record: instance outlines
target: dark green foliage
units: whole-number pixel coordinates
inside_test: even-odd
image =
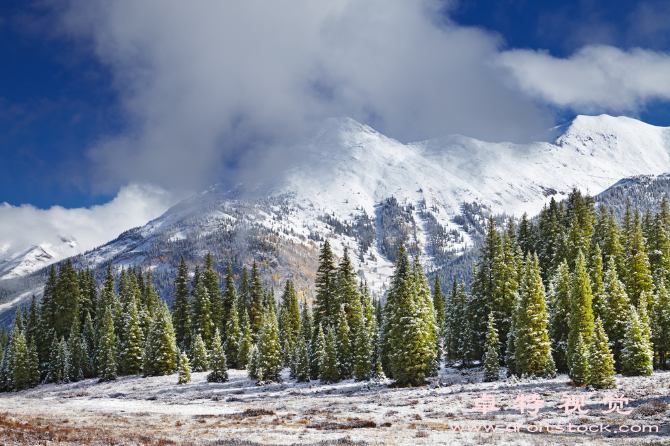
[[[310,344],[310,348],[309,352],[310,356],[310,378],[313,380],[319,379],[321,372],[321,362],[324,354],[325,342],[325,337],[322,324],[318,324],[318,330],[315,330],[316,335],[314,340]]]
[[[594,320],[592,308],[592,296],[589,277],[586,268],[584,255],[580,252],[577,259],[571,285],[569,329],[568,340],[567,356],[571,379],[576,383],[575,379],[581,380],[583,378],[577,376],[573,377],[572,371],[573,367],[572,362],[575,355],[579,356],[582,354],[577,352],[577,338],[581,336],[584,346],[590,345],[594,327]]]
[[[595,321],[594,336],[591,345],[589,359],[589,373],[588,384],[596,389],[614,388],[616,385],[614,378],[614,359],[609,348],[609,342],[601,321],[599,318]]]
[[[126,338],[122,346],[121,355],[122,370],[124,374],[133,375],[140,374],[142,370],[144,350],[144,335],[141,329],[139,316],[136,303],[132,303],[129,316],[127,319],[125,328]]]
[[[191,369],[188,358],[185,352],[181,352],[180,355],[178,373],[178,384],[185,384],[191,381]]]
[[[549,301],[551,322],[550,327],[550,332],[552,344],[552,348],[557,371],[564,373],[568,371],[567,350],[569,327],[571,280],[567,263],[564,259],[559,265],[553,280],[551,281]]]
[[[200,334],[196,334],[194,339],[192,349],[191,347],[192,357],[192,369],[196,372],[200,372],[208,370],[209,366],[209,356],[204,342]]]
[[[331,327],[329,327],[321,354],[319,363],[319,379],[324,383],[334,383],[340,381],[339,372],[339,365],[337,357],[337,340],[335,330]],[[324,331],[320,330],[320,334],[322,335]]]
[[[484,382],[498,381],[499,377],[499,341],[492,312],[489,317],[489,323],[487,331],[486,344],[486,350],[484,358]]]
[[[218,329],[216,329],[212,345],[212,350],[210,360],[210,367],[211,371],[207,377],[207,382],[216,382],[220,383],[228,381],[227,362],[227,358],[222,345],[221,344],[221,340]],[[235,325],[237,322],[235,319]]]
[[[230,263],[228,263],[226,271],[225,283],[223,292],[221,316],[221,323],[223,328],[221,332],[223,336],[223,341],[227,341],[227,328],[233,315],[233,307],[235,307],[235,316],[238,320],[235,323],[239,326],[241,322],[238,310],[243,313],[246,308],[238,306],[237,293],[235,287],[232,268]]]
[[[277,321],[273,311],[270,308],[263,318],[263,324],[259,332],[258,345],[258,353],[257,374],[259,377],[259,381],[272,381],[276,382],[281,381],[280,372],[281,372],[282,362]]]
[[[631,305],[629,311],[629,315],[626,327],[626,331],[621,355],[622,367],[622,373],[629,376],[644,376],[652,374],[653,353],[649,338],[645,335],[646,330],[638,315],[638,311]]]
[[[145,344],[144,360],[144,376],[157,376],[173,374],[176,370],[178,349],[176,343],[175,333],[167,305],[161,305],[151,328]]]
[[[191,340],[190,331],[191,325],[190,321],[188,281],[188,268],[182,255],[177,275],[174,281],[174,300],[172,306],[172,317],[176,340],[177,344],[182,351],[191,346]]]
[[[296,353],[295,379],[299,382],[308,382],[310,378],[309,357],[306,343],[304,338],[300,337],[297,344]]]
[[[334,264],[334,258],[327,239],[322,246],[319,261],[319,266],[317,271],[315,280],[316,292],[315,308],[313,314],[315,327],[321,324],[324,326],[334,325],[339,311],[339,304],[337,301],[337,283],[336,268]],[[315,330],[314,337],[318,334]]]
[[[108,381],[115,380],[117,376],[117,370],[116,351],[114,329],[112,314],[109,306],[104,314],[100,331],[100,338],[98,344],[97,354],[98,362],[98,372],[100,377],[100,381]]]
[[[199,336],[206,346],[211,345],[212,336],[215,328],[212,320],[212,316],[210,304],[210,298],[207,290],[204,285],[204,280],[199,280],[191,302],[191,338]]]
[[[263,302],[265,298],[258,268],[255,260],[252,266],[251,280],[249,294],[249,308],[248,306],[252,337],[257,340],[260,330],[263,323],[263,316],[264,311]]]
[[[338,364],[338,373],[340,379],[350,379],[352,372],[352,365],[353,361],[351,349],[351,343],[349,337],[350,330],[347,321],[346,312],[342,303],[335,328],[336,338],[336,348]]]
[[[240,348],[241,335],[238,323],[238,318],[235,301],[232,305],[230,309],[228,322],[227,323],[225,341],[223,344],[223,348],[228,362],[227,365],[230,368],[238,368]]]
[[[249,319],[245,309],[243,319],[243,326],[241,338],[239,345],[238,362],[238,367],[241,369],[248,368],[249,363],[250,359],[250,355],[251,349],[254,345],[252,337]]]
[[[223,302],[219,286],[219,281],[217,272],[214,269],[214,259],[209,251],[204,258],[204,270],[202,274],[202,282],[207,292],[209,298],[210,312],[210,319],[214,327],[218,328],[222,333],[225,328],[225,323],[223,320]],[[207,337],[203,335],[203,339],[207,339]]]

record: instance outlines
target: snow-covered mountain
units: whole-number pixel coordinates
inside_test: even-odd
[[[60,260],[80,253],[77,241],[71,237],[61,237],[60,244],[46,243],[41,243],[36,245],[12,247],[6,246],[0,246],[0,280],[14,278],[24,276]]]
[[[457,135],[405,145],[349,118],[328,119],[312,134],[283,154],[292,162],[254,182],[246,182],[231,190],[218,184],[172,207],[162,216],[77,259],[83,264],[100,265],[111,260],[116,264],[138,264],[168,272],[184,251],[196,261],[207,251],[215,252],[222,262],[232,261],[236,269],[255,260],[261,263],[266,280],[280,282],[290,275],[305,291],[312,287],[320,241],[328,237],[338,257],[348,245],[360,274],[378,292],[382,292],[392,268],[392,259],[402,239],[429,269],[437,267],[472,245],[486,213],[536,214],[552,196],[561,199],[574,187],[595,195],[626,176],[670,173],[670,128],[655,127],[629,118],[603,115],[598,117],[580,116],[568,124],[551,129],[529,144],[493,143]]]

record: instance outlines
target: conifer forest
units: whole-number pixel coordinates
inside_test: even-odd
[[[432,290],[417,256],[412,260],[402,242],[397,250],[395,271],[385,300],[372,299],[365,283],[358,280],[347,251],[337,265],[327,239],[321,246],[314,304],[302,303],[290,278],[279,295],[262,284],[256,263],[249,273],[245,267],[237,284],[230,267],[222,281],[212,268],[213,258],[209,253],[191,272],[183,258],[174,282],[171,309],[159,298],[153,286],[151,272],[132,267],[114,273],[110,265],[103,283],[97,284],[90,270],[76,270],[69,261],[51,269],[41,302],[33,298],[29,308],[18,308],[11,331],[1,333],[0,385],[3,391],[21,390],[45,383],[66,383],[92,378],[110,382],[123,375],[158,376],[178,373],[178,383],[189,382],[191,372],[208,372],[208,382],[226,382],[229,369],[246,369],[249,377],[261,384],[281,381],[280,372],[286,367],[297,382],[320,381],[327,384],[354,378],[358,381],[392,379],[395,386],[421,386],[444,365],[463,368],[482,365],[486,382],[503,379],[502,370],[512,377],[552,377],[564,372],[575,385],[612,389],[616,372],[629,376],[648,376],[656,369],[667,369],[670,352],[670,300],[666,283],[670,282],[670,208],[665,198],[656,213],[626,207],[620,222],[604,205],[596,209],[592,198],[575,191],[562,203],[552,200],[534,220],[524,215],[517,224],[512,218],[500,229],[491,216],[469,286],[455,278],[448,291],[444,293],[437,274]]]

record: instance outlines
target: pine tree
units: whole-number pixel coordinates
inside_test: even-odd
[[[551,315],[550,332],[552,343],[552,348],[558,372],[568,372],[567,350],[569,329],[570,299],[571,283],[567,262],[564,260],[558,267],[554,279],[550,285],[550,302]]]
[[[191,338],[190,333],[191,327],[189,306],[188,275],[188,268],[185,260],[182,255],[177,275],[174,281],[174,299],[172,307],[172,317],[176,340],[177,344],[182,351],[191,345]]]
[[[125,329],[126,337],[122,350],[121,359],[124,373],[131,375],[141,374],[142,370],[143,362],[144,335],[140,327],[140,321],[137,309],[137,305],[134,301],[131,306],[131,312],[127,320]]]
[[[638,221],[634,226],[631,234],[629,255],[626,266],[628,280],[627,287],[627,291],[629,298],[636,307],[639,303],[640,297],[643,292],[651,293],[653,289],[653,283],[651,273],[651,267],[646,252],[646,241],[643,235]]]
[[[325,341],[320,360],[319,375],[319,379],[324,383],[334,383],[340,381],[339,372],[339,365],[337,357],[337,340],[334,328],[329,326],[328,333],[325,338]]]
[[[97,353],[98,363],[98,371],[101,382],[115,380],[117,376],[116,350],[113,320],[111,310],[108,306],[104,314],[100,331],[100,336]]]
[[[258,370],[262,372],[263,380],[278,382],[282,380],[280,375],[282,363],[277,322],[276,317],[273,311],[270,309],[263,318],[263,324],[259,333],[258,348]]]
[[[206,346],[210,346],[214,328],[214,324],[211,317],[210,298],[207,290],[204,285],[204,280],[200,280],[194,294],[191,304],[191,336],[195,337],[199,335]]]
[[[353,359],[353,373],[356,380],[361,381],[369,379],[372,373],[372,371],[374,352],[371,342],[368,330],[366,329],[360,329],[355,339]],[[359,325],[364,326],[363,321]]]
[[[652,373],[653,352],[649,340],[645,335],[639,319],[638,313],[635,308],[631,305],[629,311],[629,315],[624,342],[624,347],[621,353],[622,369],[622,373],[629,376],[646,376]]]
[[[313,313],[314,319],[314,326],[317,327],[320,323],[324,326],[334,325],[339,311],[339,304],[337,301],[337,282],[336,269],[334,263],[334,258],[328,240],[325,240],[320,253],[318,270],[317,270],[315,283],[316,287],[316,291],[315,308]],[[318,335],[315,329],[314,337]]]
[[[256,345],[252,343],[248,355],[248,361],[247,365],[248,375],[250,379],[257,379],[260,383],[262,380],[262,371],[260,371],[260,376],[259,378],[258,361],[258,349]]]
[[[202,274],[202,281],[208,295],[211,314],[210,313],[210,318],[215,328],[219,328],[222,333],[225,327],[223,320],[223,302],[219,286],[219,280],[218,275],[214,269],[214,260],[210,252],[205,255],[204,262],[204,270]],[[212,335],[214,330],[212,329]]]
[[[305,340],[303,337],[300,337],[297,343],[296,354],[295,377],[298,382],[307,382],[310,380],[309,359],[308,352]]]
[[[614,388],[616,385],[614,378],[614,359],[609,348],[609,342],[600,318],[595,321],[594,336],[590,347],[589,362],[589,373],[588,384],[597,389]]]
[[[570,306],[570,312],[567,357],[569,369],[572,370],[572,358],[576,354],[577,337],[581,335],[583,344],[586,346],[590,345],[594,326],[594,319],[592,309],[592,296],[589,278],[586,269],[584,254],[579,253],[577,259],[571,285]],[[570,371],[571,378],[575,381],[575,379]]]
[[[240,346],[241,335],[238,323],[238,318],[235,301],[234,300],[230,309],[226,330],[225,342],[223,343],[223,347],[227,361],[227,367],[232,368],[238,368],[238,361]]]
[[[224,354],[224,350],[222,345],[218,329],[216,329],[212,346],[212,351],[210,361],[211,372],[207,375],[207,381],[220,383],[228,381],[227,363],[226,354]],[[234,320],[237,325],[237,318],[236,314],[234,319],[229,320],[229,324]]]
[[[73,320],[78,317],[79,311],[79,300],[80,298],[78,281],[75,270],[72,265],[71,260],[67,259],[59,270],[54,306],[57,311],[55,312],[54,325],[55,333],[60,337],[68,335],[71,328]]]
[[[444,298],[441,288],[439,280],[439,276],[440,275],[436,274],[433,289],[433,305],[435,309],[435,322],[438,327],[443,327],[445,319]]]
[[[209,356],[204,342],[199,333],[195,337],[191,351],[192,351],[192,369],[196,372],[200,372],[208,370],[209,366]]]
[[[176,343],[176,337],[167,305],[161,305],[153,323],[145,344],[144,363],[144,376],[159,376],[173,374],[176,370],[178,349]]]
[[[38,385],[40,381],[40,377],[39,362],[38,356],[37,349],[35,345],[34,339],[31,338],[28,347],[28,366],[29,370],[28,377],[28,387],[34,387]]]
[[[604,318],[605,307],[606,305],[606,300],[603,279],[603,266],[600,246],[596,245],[590,269],[592,294],[592,309],[594,314],[594,318]]]
[[[241,369],[248,368],[249,363],[250,359],[250,352],[253,345],[253,340],[251,335],[251,331],[249,319],[245,309],[243,320],[243,329],[241,339],[239,344],[238,363],[238,367]]]
[[[338,363],[338,373],[340,379],[349,379],[352,372],[352,353],[350,348],[351,344],[349,337],[349,329],[344,304],[341,304],[340,311],[337,320],[337,324],[335,328],[336,332],[336,348]]]
[[[254,260],[252,267],[251,280],[249,295],[250,302],[249,313],[252,335],[253,339],[257,339],[259,335],[260,329],[263,323],[263,316],[264,310],[263,306],[264,294],[257,263]]]
[[[487,346],[484,358],[484,382],[498,381],[499,377],[499,342],[494,320],[493,313],[491,313],[489,317],[489,323],[487,332],[486,343]]]
[[[580,386],[589,382],[590,372],[590,364],[589,345],[584,340],[580,332],[578,333],[575,345],[575,350],[571,362],[569,376],[574,384]]]
[[[15,338],[10,354],[11,356],[11,371],[12,375],[11,386],[12,390],[22,390],[30,387],[31,375],[31,367],[30,355],[23,331],[19,331]]]
[[[230,262],[227,265],[224,289],[223,294],[221,316],[221,323],[223,328],[221,332],[223,335],[222,341],[224,344],[227,339],[227,328],[233,316],[233,310],[235,311],[236,323],[238,327],[241,325],[240,315],[237,310],[243,312],[245,308],[239,306],[237,299],[237,293],[235,287],[232,268]],[[227,356],[230,361],[230,357],[228,354]],[[234,358],[238,358],[236,354]]]
[[[555,376],[555,367],[551,352],[551,348],[547,326],[549,321],[545,303],[545,292],[540,274],[539,263],[536,253],[532,258],[527,259],[526,266],[520,287],[520,297],[516,320],[516,346],[515,357],[518,370],[521,374],[550,377]]]
[[[85,361],[81,347],[79,329],[80,324],[78,318],[74,318],[67,344],[70,360],[70,367],[69,382],[76,382],[84,378],[83,368],[83,364]]]
[[[90,378],[95,377],[97,373],[96,366],[97,362],[96,353],[96,341],[97,337],[91,316],[88,312],[85,315],[84,327],[82,333],[82,342],[84,343],[88,363],[84,367],[84,378]]]
[[[185,384],[191,381],[191,369],[188,358],[185,352],[181,352],[180,356],[178,372],[178,384]]]
[[[603,325],[610,343],[610,347],[612,352],[617,370],[621,369],[621,353],[623,346],[628,316],[629,300],[623,284],[618,278],[615,260],[614,258],[610,258],[604,280],[605,284],[605,307],[603,311],[604,315]]]
[[[663,369],[667,369],[667,361],[670,354],[670,300],[664,279],[661,278],[656,289],[657,293],[656,302],[656,310],[654,313],[654,330],[653,345],[658,354],[659,364]]]
[[[246,267],[243,267],[241,276],[240,281],[239,292],[237,295],[237,309],[241,319],[245,311],[248,315],[251,309],[250,298],[250,281],[247,269]],[[240,325],[243,326],[243,322],[240,318]]]
[[[282,298],[282,313],[283,317],[282,332],[282,339],[289,340],[291,344],[295,344],[297,342],[300,331],[300,318],[301,320],[300,310],[295,289],[291,280],[287,280]]]
[[[304,303],[301,316],[301,335],[307,345],[312,338],[313,326],[313,319],[311,309],[308,308]]]
[[[325,337],[322,324],[318,324],[318,330],[314,330],[317,334],[314,340],[310,344],[310,376],[312,380],[319,379],[321,374],[321,361],[324,355],[325,343]]]
[[[336,295],[339,306],[344,305],[344,309],[346,316],[346,322],[349,329],[350,351],[353,349],[354,342],[359,330],[365,328],[357,323],[363,322],[360,316],[362,311],[361,302],[361,296],[357,282],[357,275],[354,269],[349,255],[348,248],[345,247],[343,257],[337,269],[336,276]],[[333,315],[338,322],[340,307],[330,307],[336,312]],[[351,376],[350,372],[345,376]],[[344,379],[343,374],[339,378]]]

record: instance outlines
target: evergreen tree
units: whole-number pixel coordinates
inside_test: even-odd
[[[86,350],[86,355],[88,363],[84,365],[84,378],[91,378],[97,375],[96,365],[97,363],[96,352],[96,341],[97,337],[91,316],[88,312],[85,315],[85,320],[82,335],[82,341],[84,344],[85,349],[82,347],[82,351]]]
[[[646,376],[652,373],[653,352],[648,338],[646,337],[636,309],[631,305],[629,311],[629,316],[624,341],[624,347],[621,353],[622,369],[622,373],[629,376]]]
[[[202,274],[202,281],[208,295],[211,314],[210,315],[210,319],[214,327],[219,329],[220,332],[223,332],[225,328],[225,323],[223,320],[223,301],[219,287],[219,280],[218,275],[214,269],[214,261],[212,255],[208,252],[205,257],[204,262],[204,270]]]
[[[206,346],[210,346],[214,328],[214,324],[212,320],[212,315],[210,305],[210,297],[204,285],[204,280],[200,280],[194,294],[191,304],[191,336],[194,337],[199,335]]]
[[[337,297],[337,275],[334,263],[334,258],[328,240],[325,240],[320,253],[318,270],[317,270],[315,283],[316,287],[315,309],[313,313],[315,327],[321,324],[326,327],[335,324],[337,315],[339,311],[339,305]],[[318,335],[315,329],[314,336]]]
[[[153,323],[145,344],[144,363],[144,376],[159,376],[173,374],[176,370],[176,366],[178,350],[176,343],[176,338],[175,333],[167,306],[164,303],[160,308]]]
[[[331,327],[329,327],[321,355],[319,367],[319,379],[324,383],[334,383],[340,381],[339,372],[339,364],[337,358],[337,340],[335,330]]]
[[[290,340],[291,345],[297,342],[300,331],[300,318],[301,320],[300,310],[295,289],[291,280],[287,280],[282,298],[282,313],[283,317],[282,332],[282,338],[285,340]]]
[[[550,285],[550,300],[551,316],[550,333],[552,341],[552,348],[557,369],[559,372],[564,373],[568,371],[567,351],[569,328],[570,300],[571,282],[567,262],[564,260],[558,267],[554,279]]]
[[[192,360],[193,364],[192,369],[196,372],[200,372],[208,370],[209,366],[209,356],[204,342],[199,333],[195,337],[191,351],[192,351]]]
[[[263,315],[264,311],[263,302],[265,298],[258,268],[256,263],[254,260],[252,267],[251,279],[249,295],[250,302],[249,303],[249,315],[252,334],[253,339],[257,339],[259,335],[260,329],[263,323]]]
[[[185,259],[182,255],[180,263],[178,268],[177,275],[174,281],[174,299],[172,307],[172,317],[176,340],[177,344],[182,351],[191,345],[191,338],[190,334],[191,324],[189,314],[189,310],[188,269]]]
[[[441,288],[439,280],[439,276],[440,275],[436,274],[433,289],[433,304],[435,311],[435,322],[438,327],[443,327],[445,319],[444,298]]]
[[[239,293],[237,295],[237,307],[240,317],[241,318],[246,311],[248,316],[251,309],[251,306],[249,301],[250,297],[250,281],[246,267],[243,267],[241,276],[240,281]],[[243,326],[243,322],[240,318],[240,325]]]
[[[493,313],[491,313],[489,317],[489,323],[487,333],[486,344],[487,346],[484,358],[484,382],[498,381],[499,377],[499,342],[494,320]]]
[[[309,309],[305,303],[303,306],[301,317],[301,322],[300,326],[301,330],[301,334],[306,344],[308,344],[312,338],[313,326],[313,321],[312,312],[310,308]]]
[[[570,367],[569,376],[574,384],[580,386],[589,382],[590,372],[590,362],[589,347],[580,333],[578,333],[575,344],[575,348]]]
[[[220,331],[223,335],[222,341],[224,344],[227,339],[227,332],[231,318],[233,317],[233,309],[236,311],[234,316],[238,319],[236,323],[239,328],[241,323],[240,316],[237,310],[243,312],[245,308],[239,306],[237,299],[237,293],[235,287],[232,268],[230,262],[227,265],[224,289],[223,294],[221,316],[221,323],[224,328]],[[236,354],[234,358],[238,358]],[[229,355],[226,356],[230,359]]]
[[[121,355],[122,368],[125,374],[134,375],[141,373],[143,364],[144,335],[140,327],[140,320],[137,308],[137,304],[133,302],[131,308],[129,317],[126,322],[126,326],[125,330],[126,336],[125,342],[123,343]]]
[[[298,382],[307,382],[310,380],[310,376],[309,357],[306,343],[304,338],[300,337],[297,342],[296,355],[295,377]]]
[[[592,309],[594,314],[594,318],[604,318],[606,300],[603,279],[603,266],[600,248],[597,244],[596,246],[591,265],[590,271],[592,294]]]
[[[112,314],[109,306],[104,314],[100,331],[100,336],[97,353],[98,363],[98,372],[101,382],[115,380],[117,376],[117,370],[116,351],[114,329]]]
[[[664,279],[661,278],[656,289],[657,293],[656,302],[656,310],[654,316],[653,344],[658,356],[660,366],[665,370],[667,367],[667,361],[670,354],[670,300]]]
[[[180,356],[178,372],[178,384],[185,384],[191,381],[191,369],[188,358],[185,352],[181,352]]]
[[[70,365],[69,382],[76,382],[84,378],[83,367],[85,361],[81,347],[79,328],[80,324],[78,318],[74,318],[67,344],[68,351],[70,358]]]
[[[253,340],[251,335],[251,331],[249,319],[245,309],[243,319],[243,329],[241,339],[239,344],[238,363],[238,367],[241,369],[248,368],[249,363],[250,359],[250,355],[251,349],[253,345]]]
[[[238,368],[238,361],[240,346],[241,335],[238,323],[238,318],[235,301],[234,300],[230,309],[226,330],[225,341],[223,345],[224,352],[228,362],[226,367],[234,368]]]
[[[645,292],[651,293],[653,289],[653,283],[651,273],[651,268],[646,251],[646,241],[643,236],[639,222],[634,224],[630,240],[629,255],[627,261],[626,268],[628,281],[627,284],[627,290],[629,298],[634,305],[638,305],[642,293]]]
[[[252,343],[248,353],[248,362],[247,366],[248,374],[249,378],[256,379],[260,382],[258,383],[262,382],[262,370],[260,371],[260,375],[259,377],[258,362],[258,350],[257,345]]]
[[[353,359],[353,373],[356,380],[361,381],[369,379],[371,377],[373,364],[374,352],[369,335],[369,331],[365,329],[360,329],[355,339]],[[361,321],[361,325],[365,325]]]
[[[594,326],[594,319],[592,309],[592,296],[589,277],[586,268],[584,255],[579,253],[577,259],[571,285],[569,327],[567,356],[569,369],[572,370],[572,360],[577,350],[577,337],[581,335],[584,346],[590,345]],[[570,371],[571,379],[575,380]]]
[[[263,318],[263,324],[259,333],[258,348],[258,370],[262,372],[263,381],[273,381],[277,382],[281,380],[280,374],[282,365],[278,329],[276,317],[271,308]]]
[[[614,378],[614,359],[610,351],[608,339],[600,319],[598,318],[595,323],[594,336],[591,345],[589,359],[589,372],[588,384],[597,389],[614,388],[616,385]]]
[[[218,329],[216,329],[212,346],[212,352],[210,360],[210,365],[211,371],[207,377],[207,381],[220,383],[228,381],[227,362],[227,358],[222,345]],[[237,317],[235,313],[234,319],[229,320],[229,326],[233,321],[237,325]]]
[[[522,374],[538,376],[555,376],[555,367],[551,352],[551,348],[547,326],[549,321],[545,303],[545,292],[540,274],[539,263],[536,253],[532,258],[527,259],[524,274],[521,283],[519,305],[517,310],[515,339],[516,345],[515,358],[518,371]]]
[[[60,268],[58,276],[57,289],[54,305],[56,310],[54,320],[54,325],[55,333],[60,337],[68,335],[74,319],[78,318],[79,310],[79,285],[76,272],[72,265],[71,260],[68,259]]]
[[[11,356],[11,370],[12,374],[11,385],[12,390],[22,390],[31,387],[31,361],[29,349],[23,332],[19,331],[15,338],[10,354]]]
[[[618,278],[615,260],[614,258],[610,258],[605,276],[605,308],[603,309],[604,317],[603,325],[606,332],[617,369],[620,370],[621,362],[621,350],[622,352],[628,316],[629,301],[623,284]]]
[[[353,361],[352,354],[350,347],[349,330],[344,304],[341,304],[340,310],[335,328],[336,332],[336,348],[338,364],[338,373],[340,379],[349,379],[352,372],[352,365]]]
[[[35,345],[34,339],[31,338],[28,347],[28,367],[29,371],[28,376],[28,387],[34,387],[38,385],[40,381],[40,377],[39,362],[38,356],[37,349]]]
[[[325,337],[322,324],[318,324],[318,330],[314,330],[317,334],[314,340],[310,344],[310,376],[312,380],[320,379],[321,373],[321,362],[325,352]]]

